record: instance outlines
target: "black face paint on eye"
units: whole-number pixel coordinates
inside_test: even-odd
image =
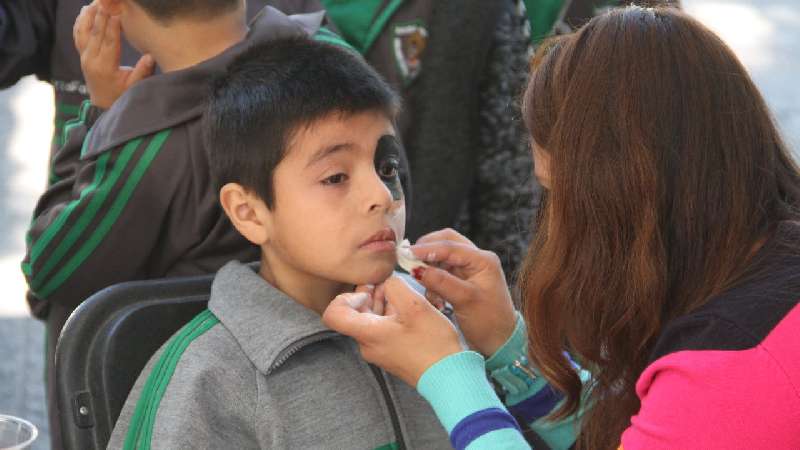
[[[396,201],[403,199],[403,191],[399,175],[401,156],[401,146],[395,136],[389,135],[384,135],[379,139],[376,150],[374,160],[375,169],[378,174],[391,193],[393,200]]]

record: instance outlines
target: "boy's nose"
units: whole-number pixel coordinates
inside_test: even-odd
[[[371,179],[368,197],[368,212],[384,212],[389,210],[393,202],[393,197],[390,190],[376,172],[371,178]]]

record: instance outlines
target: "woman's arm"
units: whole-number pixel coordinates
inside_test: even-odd
[[[344,294],[334,299],[323,316],[323,321],[331,328],[354,338],[358,343],[365,359],[382,367],[418,389],[429,400],[456,443],[467,445],[482,445],[481,437],[490,443],[489,447],[468,447],[473,448],[502,448],[496,440],[507,442],[510,448],[528,448],[516,424],[492,388],[486,376],[486,364],[482,355],[496,355],[490,359],[494,376],[502,378],[501,367],[525,354],[525,329],[513,307],[500,262],[494,254],[478,249],[468,240],[452,230],[442,230],[423,237],[412,249],[415,255],[431,264],[418,279],[431,295],[448,299],[453,306],[456,320],[468,344],[479,352],[462,352],[457,333],[452,323],[426,300],[400,279],[393,277],[385,283],[386,310],[384,315],[375,314],[367,307],[366,294]],[[506,399],[509,405],[525,412],[539,435],[559,447],[559,442],[571,442],[574,420],[551,425],[540,418],[550,412],[557,402],[541,378]],[[542,405],[543,412],[531,414],[531,404]],[[484,414],[496,428],[486,428]]]
[[[423,373],[417,385],[418,391],[430,402],[455,444],[467,440],[471,442],[468,449],[499,448],[529,448],[515,444],[517,435],[503,418],[503,414],[516,419],[512,427],[519,431],[516,423],[524,423],[533,431],[553,450],[570,448],[574,444],[578,426],[583,410],[562,420],[552,422],[545,418],[560,405],[562,397],[527,362],[526,336],[524,323],[519,316],[514,333],[502,348],[486,362],[476,352],[462,352],[447,357],[433,365]],[[486,379],[487,371],[496,385],[500,386],[506,400],[502,403]],[[582,371],[582,379],[588,381],[588,372]]]
[[[506,449],[511,450],[531,448],[524,438],[516,421],[497,396],[486,377],[485,361],[479,353],[466,351],[453,354],[441,360],[425,371],[417,384],[417,390],[431,405],[440,421],[449,434],[452,445],[457,450],[466,449],[473,450]]]

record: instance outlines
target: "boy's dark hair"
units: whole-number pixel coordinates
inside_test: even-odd
[[[188,16],[210,18],[222,13],[233,11],[242,4],[242,0],[132,0],[145,10],[150,15],[154,18],[161,21],[168,21],[176,17]]]
[[[372,110],[384,112],[390,119],[394,119],[400,103],[397,95],[361,57],[345,49],[311,39],[294,37],[254,46],[237,57],[228,68],[227,72],[213,81],[204,127],[206,145],[210,153],[211,170],[218,188],[228,183],[235,182],[253,191],[272,209],[274,203],[273,176],[274,169],[284,157],[293,134],[299,129],[331,113],[353,114]]]

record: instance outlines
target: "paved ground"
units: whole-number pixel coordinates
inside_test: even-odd
[[[52,92],[46,85],[27,78],[14,88],[0,93],[0,218],[0,281],[5,297],[0,303],[0,413],[13,414],[29,419],[40,428],[41,435],[33,449],[45,449],[49,447],[45,416],[42,376],[43,326],[28,317],[24,301],[24,282],[19,270],[19,263],[24,252],[24,233],[37,197],[45,184],[48,145],[52,130]],[[733,48],[751,72],[771,106],[781,127],[800,158],[800,0],[683,0],[686,9],[718,32]]]

